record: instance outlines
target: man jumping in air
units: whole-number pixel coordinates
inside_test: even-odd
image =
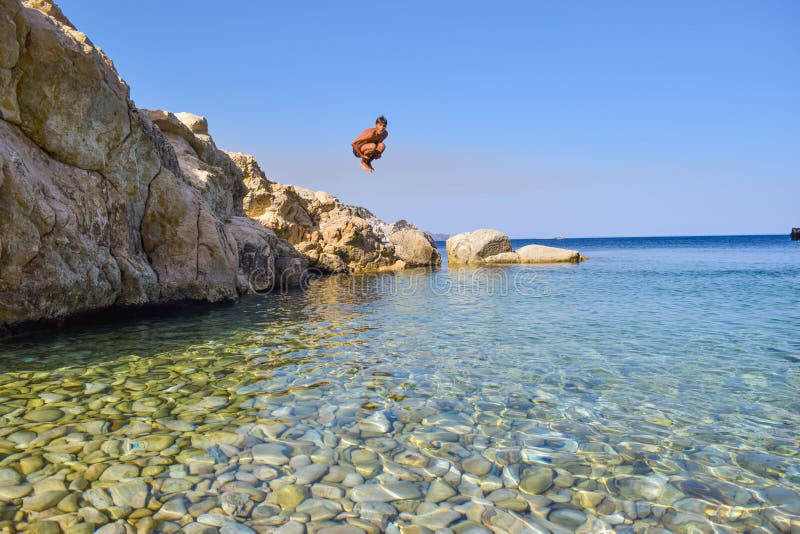
[[[370,162],[380,158],[385,148],[384,141],[389,134],[386,130],[387,120],[383,115],[376,119],[374,128],[367,128],[352,142],[353,153],[356,157],[361,158],[360,164],[363,169],[371,173],[375,171]]]

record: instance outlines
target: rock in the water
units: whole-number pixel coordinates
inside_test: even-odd
[[[65,415],[60,409],[54,408],[42,408],[30,411],[24,414],[24,418],[36,422],[52,422],[61,418]]]
[[[446,500],[456,495],[458,493],[450,485],[443,481],[436,478],[430,485],[425,497],[425,500],[429,502],[438,503]]]
[[[120,506],[129,506],[133,508],[142,508],[145,506],[149,492],[149,488],[146,482],[141,479],[135,479],[124,482],[118,482],[110,487],[110,493],[115,505]]]
[[[138,477],[139,475],[139,469],[137,466],[130,464],[121,463],[117,464],[113,464],[103,471],[99,478],[100,481],[108,482],[128,479]]]
[[[486,263],[508,264],[515,263],[520,263],[520,256],[515,252],[504,252],[483,258],[483,261]]]
[[[419,525],[434,531],[446,528],[457,519],[461,517],[461,513],[445,508],[438,508],[419,515],[413,516],[410,520],[415,524]]]
[[[31,534],[60,534],[61,530],[59,524],[54,521],[38,521],[30,528],[26,531]]]
[[[388,502],[400,500],[415,499],[421,498],[422,494],[418,485],[407,482],[389,482],[385,484],[380,484],[370,483],[355,487],[351,491],[351,499],[355,502]]]
[[[280,488],[275,494],[275,498],[277,503],[281,508],[286,509],[294,508],[306,499],[307,495],[307,491],[304,487],[296,485],[290,485]]]
[[[389,241],[395,245],[395,251],[398,258],[405,262],[406,267],[441,265],[441,258],[434,241],[431,235],[420,230],[414,229],[404,229],[393,233],[389,235]]]
[[[577,251],[539,245],[526,245],[515,251],[511,251],[511,244],[508,236],[496,230],[486,229],[482,229],[471,232],[467,232],[455,235],[449,238],[446,243],[449,265],[470,264],[497,264],[579,262],[583,259]]]
[[[254,508],[251,514],[251,518],[256,521],[273,517],[279,515],[281,512],[281,508],[278,506],[266,503],[262,503]]]
[[[359,422],[358,427],[364,432],[368,432],[382,434],[389,432],[392,427],[392,425],[388,418],[381,412],[375,412],[375,413]]]
[[[31,485],[27,483],[5,486],[0,486],[0,500],[5,500],[9,501],[15,499],[23,497],[29,494],[33,489]]]
[[[69,493],[66,491],[45,491],[23,499],[22,504],[23,509],[37,512],[52,508]]]
[[[295,473],[296,483],[300,485],[305,485],[313,483],[319,480],[328,472],[329,466],[325,464],[318,464],[314,463],[300,468]]]
[[[290,521],[277,528],[274,532],[274,534],[305,534],[306,530],[304,524],[296,521]]]
[[[234,522],[228,522],[223,524],[219,531],[222,534],[256,534],[256,532],[252,529],[243,524]]]
[[[11,486],[20,484],[22,480],[22,476],[14,469],[9,467],[0,468],[0,486]]]
[[[577,263],[581,261],[581,257],[578,251],[540,245],[531,244],[521,247],[516,250],[520,263],[547,263],[570,262]]]
[[[332,485],[324,484],[314,484],[311,488],[311,495],[317,498],[333,500],[341,500],[344,496],[344,489]]]
[[[476,454],[463,461],[462,466],[465,472],[473,474],[478,476],[482,476],[486,474],[490,471],[492,464],[487,460],[478,454]]]
[[[550,468],[542,467],[540,468],[532,468],[523,473],[521,480],[519,484],[519,489],[526,493],[533,495],[542,493],[548,489],[553,483],[553,472]]]
[[[187,510],[184,498],[182,497],[178,497],[173,499],[172,499],[163,504],[153,517],[157,520],[169,521],[176,520],[180,520],[187,514]]]
[[[175,479],[169,478],[171,479],[166,479],[161,483],[160,490],[164,494],[168,494],[179,493],[187,491],[191,488],[192,484],[189,480],[177,478]]]
[[[97,509],[105,509],[115,505],[109,494],[103,488],[92,488],[87,490],[83,494],[83,499]]]
[[[331,526],[324,527],[316,531],[316,534],[363,534],[367,531],[354,525],[346,524],[341,525]]]
[[[254,463],[276,466],[287,464],[290,460],[287,454],[287,446],[277,443],[258,444],[252,449],[253,459]]]
[[[555,510],[549,514],[548,519],[553,522],[574,530],[586,521],[586,514],[576,509],[567,508]]]
[[[126,523],[124,520],[119,520],[115,522],[107,524],[99,528],[95,532],[95,534],[127,534]]]
[[[484,258],[511,251],[511,245],[508,236],[499,231],[491,229],[481,229],[458,234],[447,239],[446,246],[449,264],[454,265],[458,264],[481,263]]]
[[[102,524],[107,523],[109,519],[106,515],[95,508],[91,507],[84,507],[78,509],[78,516],[82,518],[85,522],[96,524]]]
[[[307,499],[296,507],[296,512],[308,514],[312,521],[317,521],[334,518],[339,513],[342,511],[342,506],[335,502],[323,499]]]

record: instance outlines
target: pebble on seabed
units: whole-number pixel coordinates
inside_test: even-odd
[[[621,529],[633,531],[737,529],[800,530],[800,493],[769,478],[757,494],[733,484],[714,483],[702,471],[690,477],[672,474],[676,464],[654,444],[581,442],[570,429],[545,428],[527,415],[537,406],[525,398],[500,395],[474,403],[464,398],[437,398],[430,385],[420,384],[415,395],[396,401],[374,401],[374,391],[349,383],[351,399],[344,401],[335,388],[309,387],[309,377],[284,373],[255,385],[217,376],[241,365],[241,360],[215,353],[198,364],[161,356],[79,371],[74,375],[8,373],[0,377],[0,449],[7,451],[0,461],[0,531],[13,523],[32,532],[148,533],[152,532],[231,533],[265,532],[339,534],[370,532],[484,534],[490,532],[595,531]],[[781,460],[767,455],[740,454],[741,463],[762,474],[781,466]],[[739,476],[736,466],[727,466],[732,476]]]

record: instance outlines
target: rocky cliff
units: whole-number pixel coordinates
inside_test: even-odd
[[[275,231],[277,235],[291,243],[315,267],[325,272],[354,272],[396,270],[411,267],[440,265],[441,259],[430,235],[417,229],[414,225],[402,220],[392,224],[385,223],[365,208],[343,204],[339,199],[327,193],[275,182],[269,179],[252,156],[239,153],[229,153],[230,157],[242,171],[248,192],[244,199],[244,212]]]
[[[331,195],[269,181],[252,157],[220,151],[209,134],[207,120],[193,114],[137,110],[111,60],[65,17],[50,0],[0,0],[0,335],[23,323],[59,318],[100,309],[182,301],[219,301],[279,286],[299,285],[309,265],[325,272],[348,272],[395,269],[441,263],[430,237],[404,221],[389,226],[365,209],[343,204]]]

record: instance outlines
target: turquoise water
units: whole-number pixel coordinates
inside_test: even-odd
[[[39,478],[60,477],[67,486],[93,463],[135,465],[154,509],[171,498],[197,501],[221,499],[231,478],[265,491],[251,498],[260,515],[211,502],[206,514],[163,519],[170,528],[198,522],[223,528],[231,522],[260,531],[293,521],[309,531],[345,522],[368,531],[366,521],[381,530],[529,531],[752,531],[793,532],[800,529],[800,245],[782,236],[517,240],[513,248],[533,242],[579,250],[591,260],[573,265],[424,270],[369,276],[335,276],[315,282],[309,290],[244,298],[240,303],[0,342],[0,466],[22,471],[20,458],[41,453],[44,464],[26,478],[34,485]],[[297,480],[295,464],[328,465],[327,484],[342,489],[328,513],[308,513],[320,503],[289,505],[276,501],[281,486],[299,485],[308,502],[325,500]],[[416,487],[378,521],[363,510],[358,492],[404,483]],[[254,476],[252,449],[263,442],[282,444],[292,461],[267,480]],[[167,449],[96,453],[102,441],[139,439],[164,435],[175,441]],[[19,525],[48,516],[7,497],[3,519]],[[447,482],[455,494],[439,503],[421,503],[435,479]],[[41,435],[53,428],[64,428],[53,449],[71,457],[58,466]],[[209,470],[199,473],[181,453],[191,449],[211,457]],[[360,473],[354,487],[335,478],[332,465]],[[554,479],[544,488],[521,490],[525,477]],[[163,491],[167,480],[189,481],[179,492]],[[353,448],[373,454],[362,464],[352,458]],[[287,426],[274,436],[264,428],[275,423]],[[451,514],[441,527],[433,518]],[[142,518],[122,515],[131,526]],[[146,425],[132,432],[132,420]]]

